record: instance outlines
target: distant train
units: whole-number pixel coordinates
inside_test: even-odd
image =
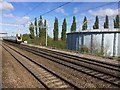
[[[17,35],[16,33],[16,36],[3,37],[3,40],[6,41],[17,43],[19,44],[22,43],[22,36],[19,32]]]

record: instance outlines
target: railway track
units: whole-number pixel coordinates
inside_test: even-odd
[[[40,48],[29,46],[29,47],[25,45],[21,45],[31,49],[38,50],[46,52],[51,53],[55,55],[60,55],[58,56],[65,57],[71,59],[72,59],[83,62],[90,63],[100,66],[102,66],[106,68],[113,69],[113,71],[115,67],[116,69],[116,70],[120,71],[119,67],[120,69],[120,64],[115,64],[110,63],[106,62],[98,61],[91,59],[77,56],[65,53],[54,51],[48,49]],[[119,63],[119,61],[117,62]]]
[[[116,65],[112,65],[100,63],[100,66],[97,62],[97,65],[96,62],[93,62],[93,63],[92,67],[91,65],[87,66],[89,65],[85,64],[90,62],[83,63],[83,62],[79,60],[74,57],[71,57],[71,55],[69,59],[69,56],[65,58],[62,57],[65,56],[65,55],[57,53],[55,54],[55,52],[46,51],[41,49],[40,50],[37,48],[22,46],[18,46],[21,48],[32,53],[43,57],[48,59],[49,60],[50,60],[63,65],[75,70],[80,71],[78,72],[82,72],[86,74],[102,80],[107,82],[118,87],[120,87],[120,81],[119,72],[120,74],[118,67],[120,67]],[[111,72],[106,71],[108,70],[112,71],[111,70],[113,71]],[[60,55],[58,56],[54,56],[56,55]],[[92,64],[92,62],[89,63]],[[107,69],[107,70],[103,70],[106,69]],[[81,63],[83,64],[80,64]],[[112,73],[113,72],[115,73]]]
[[[75,89],[79,89],[78,87],[67,81],[62,78],[53,72],[49,70],[45,67],[35,62],[31,59],[27,57],[26,56],[21,54],[22,53],[19,53],[15,50],[8,46],[9,45],[4,44],[4,46],[2,45],[3,48],[13,56],[15,60],[16,60],[30,73],[43,85],[46,89],[57,88],[66,88]]]

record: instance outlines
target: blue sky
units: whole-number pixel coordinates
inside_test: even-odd
[[[67,21],[67,32],[70,32],[70,28],[72,23],[72,18],[75,14],[76,18],[77,26],[77,31],[79,30],[82,24],[84,16],[86,16],[88,21],[88,29],[92,29],[92,28],[94,21],[96,15],[98,15],[100,19],[100,28],[102,28],[104,20],[104,18],[106,14],[109,16],[110,20],[110,24],[114,23],[113,22],[113,19],[116,15],[118,12],[117,13],[118,7],[118,3],[111,2],[72,2],[68,4],[53,11],[42,16],[43,18],[47,20],[47,24],[49,28],[48,29],[48,33],[52,38],[53,36],[53,31],[54,21],[55,17],[57,17],[59,21],[59,38],[61,35],[61,26],[64,18],[66,17]],[[28,25],[29,22],[33,22],[35,17],[37,17],[38,20],[41,14],[47,13],[46,12],[51,10],[67,2],[0,2],[0,4],[3,6],[1,7],[0,8],[0,12],[2,12],[2,18],[1,17],[0,20],[2,19],[2,22],[2,23],[7,24],[12,24],[10,25],[6,25],[8,26],[2,25],[2,32],[7,32],[11,35],[12,34],[16,34],[20,28],[22,34],[25,33],[29,33],[28,27],[26,26],[27,27],[18,26],[14,26],[15,24],[19,25],[23,24]],[[110,25],[111,26],[110,28],[114,27]],[[1,33],[1,28],[0,30]],[[100,6],[102,7],[99,7]],[[1,24],[0,26],[1,27]]]

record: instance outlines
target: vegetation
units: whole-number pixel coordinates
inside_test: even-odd
[[[66,42],[61,41],[63,40],[54,41],[53,39],[49,38],[48,43],[48,47],[50,47],[60,49],[66,49],[67,47],[66,46]]]
[[[37,21],[37,18],[35,18],[34,25],[32,22],[29,26],[29,28],[30,34],[23,34],[23,41],[28,41],[28,43],[32,43],[33,44],[45,46],[46,34],[47,24],[46,26],[47,21],[45,20],[44,19],[44,23],[41,15],[40,17]],[[52,38],[47,34],[48,47],[58,48],[60,49],[64,49],[68,48],[66,46],[66,39],[67,23],[66,18],[64,18],[62,25],[62,27],[61,38],[58,38],[59,31],[59,27],[58,18],[55,17],[54,27],[53,32],[53,38]],[[73,16],[73,20],[70,30],[72,32],[76,31],[76,18],[77,17]],[[97,45],[95,46],[94,46],[95,48],[93,49],[93,53],[99,55],[101,55],[106,54],[100,51],[101,49],[97,47],[96,46],[100,46],[99,47],[101,46]],[[80,52],[85,53],[90,53],[90,48],[89,48],[85,46],[81,46],[80,51]],[[119,15],[117,15],[114,20],[114,28],[119,28]],[[93,27],[93,29],[99,29],[99,20],[98,16],[96,16],[95,21]],[[85,15],[83,22],[82,30],[87,30],[88,25],[87,24],[87,19]],[[109,28],[109,19],[107,15],[106,14],[106,18],[104,24],[104,28]],[[35,29],[34,27],[35,25]]]
[[[120,22],[119,17],[119,15],[117,15],[114,20],[114,28],[119,28],[120,24],[119,26],[119,20]]]
[[[55,16],[54,28],[53,31],[54,37],[54,41],[58,41],[58,20]]]
[[[38,24],[37,19],[38,18],[35,18],[35,22],[34,22],[36,33],[36,38],[38,35],[37,31],[38,33],[38,27],[37,22]]]
[[[82,30],[87,30],[87,19],[88,18],[84,17],[83,26],[82,25]]]
[[[46,31],[47,27],[46,24],[46,20],[44,20],[44,22],[43,26],[40,31],[40,35],[39,33],[40,37],[39,35],[40,45],[45,45],[46,35]]]
[[[62,41],[66,41],[66,34],[67,26],[66,19],[64,19],[62,27],[61,39]]]
[[[71,30],[70,28],[71,32],[75,32],[76,30],[76,19],[74,15],[73,18],[73,22],[71,26]]]
[[[34,31],[34,27],[32,21],[29,27],[30,34],[30,38],[33,39],[35,38]]]
[[[44,31],[43,32],[43,27],[42,16],[40,16],[40,19],[38,23],[39,29],[39,39],[41,37]]]
[[[79,46],[81,47],[80,50],[81,53],[89,53],[90,51],[88,47],[84,45],[83,46]]]
[[[93,26],[93,29],[99,29],[99,19],[97,15],[96,18],[95,22]]]
[[[29,41],[30,39],[30,35],[28,34],[23,34],[23,41]]]
[[[104,28],[109,28],[109,20],[107,14],[106,17],[104,24]]]

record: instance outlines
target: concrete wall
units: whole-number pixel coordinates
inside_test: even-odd
[[[113,54],[113,48],[114,38],[114,34],[105,34],[104,37],[104,47],[105,47],[104,51],[106,51],[106,55],[112,56]]]
[[[114,31],[110,32],[80,32],[68,33],[67,36],[67,45],[68,49],[73,50],[80,50],[81,46],[85,45],[83,46],[85,46],[91,50],[91,53],[97,50],[105,53],[104,54],[104,55],[111,56],[120,56],[120,31],[116,32],[112,32]]]

